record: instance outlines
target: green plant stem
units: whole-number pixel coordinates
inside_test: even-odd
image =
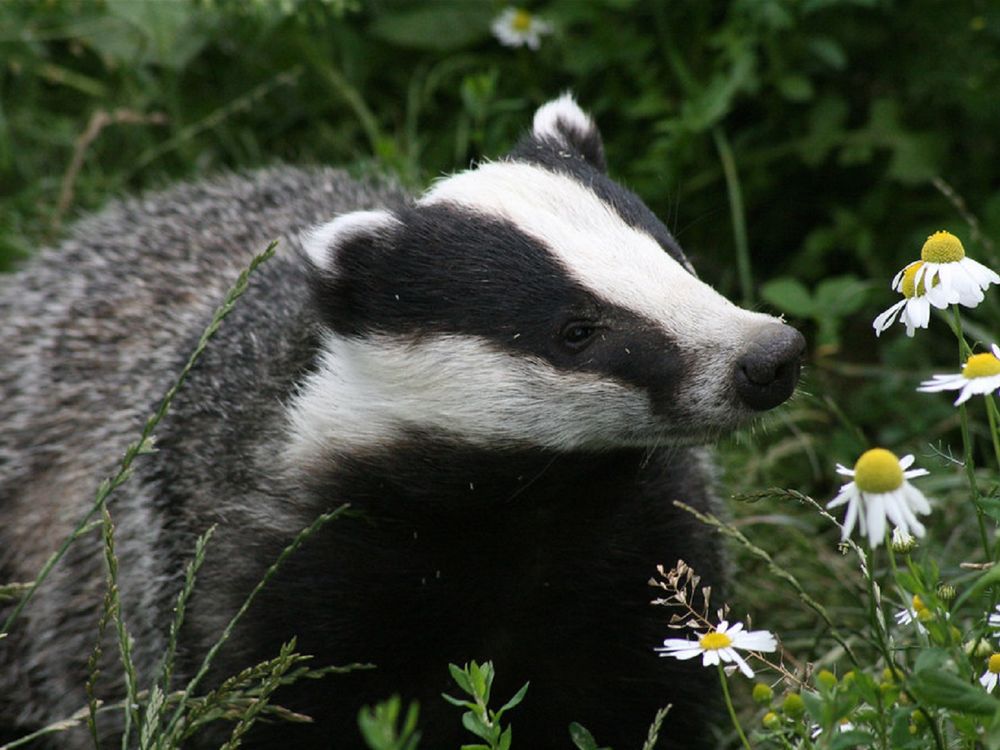
[[[730,717],[743,746],[748,750],[752,749],[743,731],[736,714],[729,691],[726,676],[722,665],[720,662],[717,666],[723,693],[727,709]]]
[[[250,275],[263,263],[273,256],[278,241],[272,241],[263,252],[255,256],[247,268],[241,273],[221,305],[217,308],[210,323],[202,333],[198,343],[175,382],[165,394],[156,412],[147,421],[138,440],[128,447],[116,476],[103,481],[98,490],[94,503],[61,545],[47,560],[39,574],[0,628],[0,634],[8,633],[14,622],[73,542],[92,528],[91,520],[103,508],[111,493],[131,476],[132,464],[136,457],[152,449],[151,437],[155,428],[166,414],[174,398],[196,362],[207,348],[208,344],[247,287]]]
[[[868,586],[869,608],[869,615],[875,638],[876,646],[881,653],[888,667],[895,673],[901,671],[894,662],[887,641],[887,636],[875,586],[872,560],[860,547],[854,546],[859,558],[863,576]],[[882,703],[881,693],[877,691],[876,696],[878,703],[877,708],[879,739],[882,748],[888,748],[885,721],[885,708]]]
[[[1000,434],[997,427],[998,423],[998,416],[996,403],[992,393],[985,396],[991,439],[998,470],[1000,470]]]
[[[310,537],[321,528],[341,515],[350,507],[347,503],[334,510],[320,514],[310,526],[302,530],[281,552],[246,598],[240,608],[231,618],[222,633],[203,658],[202,662],[194,677],[188,682],[179,698],[177,707],[164,732],[169,737],[183,720],[183,714],[186,703],[209,670],[218,651],[229,638],[236,625],[246,612],[260,592],[274,576],[287,558],[292,554]]]
[[[721,126],[717,125],[712,128],[713,139],[723,168],[730,208],[730,212],[737,257],[737,269],[741,290],[742,306],[752,308],[754,304],[753,284],[743,198],[733,153],[727,137]]]
[[[980,493],[976,479],[973,455],[973,449],[966,406],[963,402],[959,407],[963,448],[963,459],[976,513],[981,542],[986,560],[992,560],[992,555],[986,529],[984,514],[980,504]],[[960,365],[965,362],[971,351],[964,337],[958,304],[952,306],[954,322],[953,329],[958,339],[959,345],[959,357]]]

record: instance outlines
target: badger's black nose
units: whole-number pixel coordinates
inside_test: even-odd
[[[800,361],[805,349],[805,340],[799,332],[787,325],[774,323],[763,327],[754,333],[750,339],[742,356],[737,360],[734,376],[736,392],[745,405],[755,410],[767,410],[784,402],[792,393],[798,381],[800,369]]]

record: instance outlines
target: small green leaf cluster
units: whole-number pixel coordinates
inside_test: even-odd
[[[402,702],[400,696],[394,695],[387,700],[370,707],[363,708],[359,713],[358,720],[360,730],[363,738],[370,750],[416,750],[421,735],[417,728],[419,705],[416,701],[410,703],[404,715],[402,711]]]
[[[493,664],[488,661],[480,665],[475,660],[461,667],[453,664],[449,664],[449,670],[454,681],[469,698],[456,698],[446,694],[441,695],[445,700],[454,705],[468,709],[462,716],[462,723],[465,728],[485,742],[463,746],[463,750],[510,750],[512,739],[512,726],[502,728],[501,719],[505,712],[517,706],[524,698],[529,686],[527,682],[502,706],[497,710],[490,709],[488,705],[495,675]]]

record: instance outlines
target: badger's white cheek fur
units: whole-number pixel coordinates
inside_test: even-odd
[[[656,426],[649,398],[642,390],[591,373],[558,371],[542,359],[502,351],[477,337],[449,334],[423,335],[418,339],[384,335],[361,338],[327,335],[317,371],[307,377],[289,405],[289,458],[308,466],[340,450],[389,444],[407,430],[434,431],[481,446],[534,446],[557,450],[598,449],[641,441]]]

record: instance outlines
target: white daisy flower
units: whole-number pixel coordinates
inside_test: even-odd
[[[915,460],[911,454],[899,459],[889,450],[874,447],[860,456],[852,470],[838,464],[837,472],[842,475],[853,477],[854,481],[844,485],[836,497],[827,505],[828,509],[847,504],[847,510],[843,525],[842,539],[847,540],[857,523],[863,536],[867,535],[871,547],[876,548],[883,541],[888,519],[904,532],[923,537],[926,529],[917,519],[916,514],[930,514],[930,506],[924,495],[906,480],[928,474],[924,469],[907,470]]]
[[[921,260],[908,265],[895,276],[892,288],[903,294],[903,299],[893,305],[874,319],[873,326],[877,336],[892,325],[898,315],[901,323],[905,324],[907,336],[912,337],[916,328],[924,328],[928,327],[931,305],[941,308],[948,306],[939,295],[927,295],[923,282],[916,284],[915,277],[924,264]]]
[[[987,669],[979,679],[980,684],[985,688],[987,692],[992,692],[1000,679],[1000,653],[993,653],[988,660]]]
[[[1000,635],[1000,605],[997,605],[993,613],[988,616],[988,625],[995,630],[994,635]]]
[[[855,728],[854,724],[845,718],[837,726],[837,732],[846,732],[851,731]],[[820,737],[823,731],[822,727],[818,725],[813,725],[810,735],[811,739],[815,740]]]
[[[507,7],[491,24],[492,33],[503,45],[513,47],[525,46],[536,51],[540,46],[542,35],[551,34],[553,29],[551,24],[538,18],[528,11],[520,8]]]
[[[928,237],[921,251],[921,259],[925,265],[917,272],[916,283],[923,282],[930,285],[932,298],[946,300],[948,304],[958,303],[968,307],[976,307],[984,298],[984,291],[992,284],[1000,284],[1000,276],[991,269],[966,256],[962,242],[954,235],[945,231],[939,231]]]
[[[973,395],[983,395],[1000,390],[1000,347],[993,343],[990,352],[970,355],[963,366],[961,373],[935,375],[929,380],[923,382],[916,390],[927,392],[937,392],[947,390],[960,390],[959,397],[953,402],[956,406],[965,402]]]
[[[906,626],[916,621],[918,631],[922,633],[926,632],[926,628],[922,625],[920,621],[931,616],[930,611],[917,594],[912,596],[911,607],[897,611],[894,616],[896,623],[901,626]]]
[[[777,641],[772,633],[763,630],[743,632],[743,623],[737,623],[730,628],[727,621],[722,620],[714,630],[700,635],[698,641],[676,638],[668,638],[664,640],[663,647],[654,648],[663,656],[672,656],[680,660],[690,659],[703,654],[703,666],[712,666],[720,663],[735,663],[746,677],[753,678],[754,672],[736,649],[757,652],[774,652],[777,648]]]

